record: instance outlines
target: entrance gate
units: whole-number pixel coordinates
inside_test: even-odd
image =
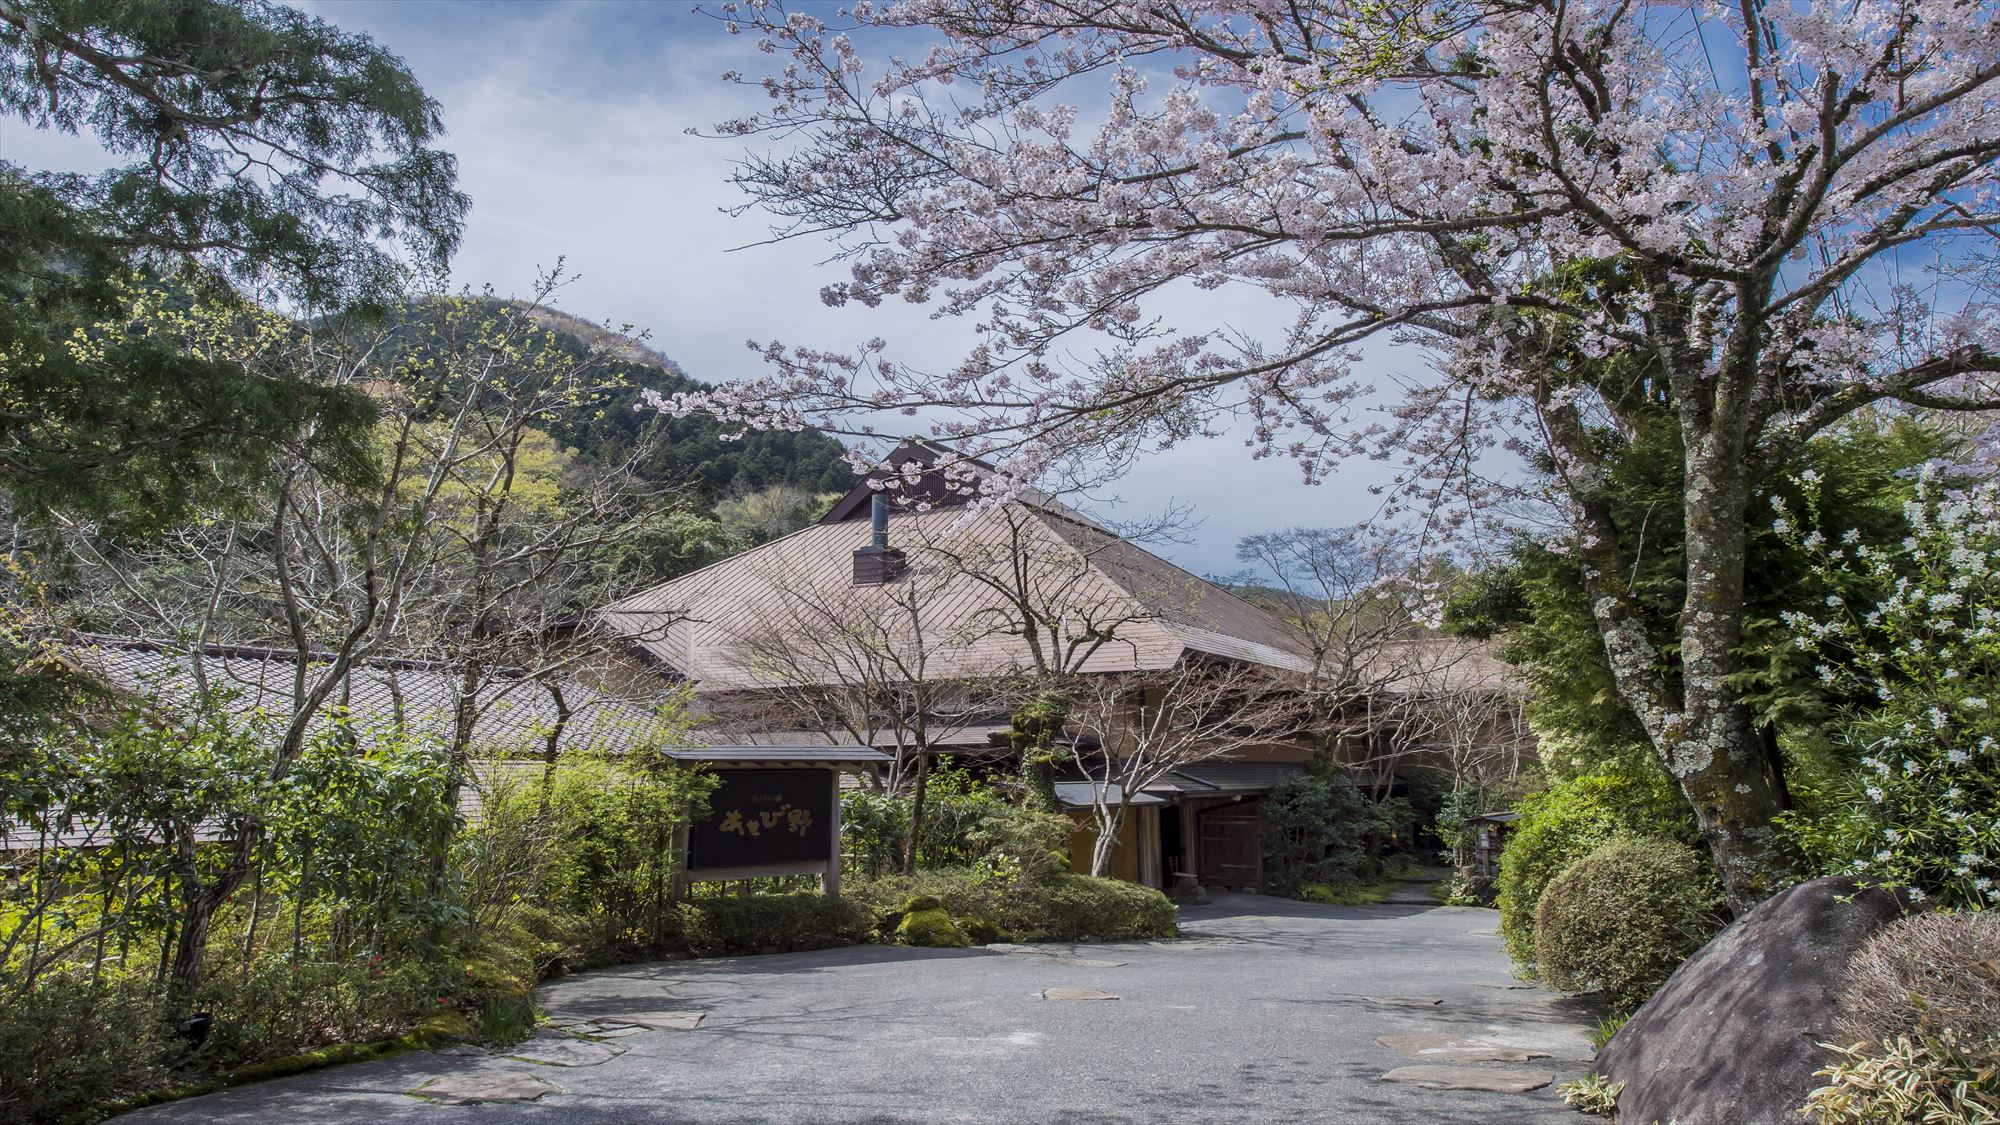
[[[1196,874],[1203,885],[1256,888],[1261,882],[1261,824],[1256,803],[1250,801],[1199,811],[1196,816],[1197,836]]]

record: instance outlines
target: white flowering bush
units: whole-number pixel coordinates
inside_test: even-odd
[[[1784,616],[1803,650],[1819,659],[1819,674],[1832,686],[1864,689],[1876,702],[1844,717],[1834,736],[1858,757],[1855,797],[1788,820],[1796,841],[1826,870],[1850,872],[1873,884],[1906,888],[1913,898],[1966,907],[2000,906],[2000,644],[2000,484],[1957,487],[1934,470],[1925,470],[1915,499],[1904,506],[1909,534],[1895,545],[1871,546],[1853,531],[1830,537],[1813,525],[1819,480],[1802,474],[1804,513],[1780,510],[1773,528],[1811,551],[1830,589],[1888,591],[1857,605],[1834,592],[1821,612],[1789,612]]]

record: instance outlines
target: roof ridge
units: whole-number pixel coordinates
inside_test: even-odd
[[[1274,614],[1253,602],[1239,596],[1204,576],[1195,573],[1111,530],[1091,522],[1077,520],[1055,513],[1043,512],[1104,533],[1113,541],[1140,552],[1193,580],[1201,586],[1217,593],[1267,620],[1274,627],[1287,636],[1292,636],[1296,630]],[[1087,559],[1095,569],[1116,587],[1144,606],[1146,602],[1098,565],[1095,560]],[[1209,632],[1216,632],[1194,621],[1178,621],[1172,623]],[[1161,620],[1173,621],[1164,613],[1160,613]],[[1032,510],[1043,511],[1029,504]]]

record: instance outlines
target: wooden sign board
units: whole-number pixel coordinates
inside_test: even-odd
[[[687,871],[696,878],[706,871],[738,870],[820,872],[835,862],[838,825],[837,772],[831,769],[718,769],[713,772],[720,783],[709,799],[710,814],[689,829]]]

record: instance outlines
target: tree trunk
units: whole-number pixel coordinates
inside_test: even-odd
[[[203,975],[207,943],[214,915],[240,879],[233,880],[226,876],[212,884],[184,884],[182,915],[169,980],[168,994],[173,1005],[186,1005],[191,1001]]]
[[[1785,809],[1765,747],[1750,712],[1729,680],[1738,672],[1744,610],[1744,572],[1750,486],[1743,452],[1736,444],[1713,436],[1687,442],[1685,488],[1687,592],[1680,628],[1684,709],[1678,724],[1669,721],[1657,748],[1696,814],[1700,832],[1715,859],[1730,907],[1740,914],[1782,888],[1794,866],[1776,833],[1773,818]]]
[[[902,870],[906,875],[915,871],[926,805],[928,776],[930,771],[930,755],[927,748],[920,745],[917,750],[914,779],[912,788],[911,809],[902,859]]]
[[[1097,816],[1097,832],[1092,851],[1091,874],[1098,877],[1109,877],[1124,816],[1124,808],[1099,808]]]

